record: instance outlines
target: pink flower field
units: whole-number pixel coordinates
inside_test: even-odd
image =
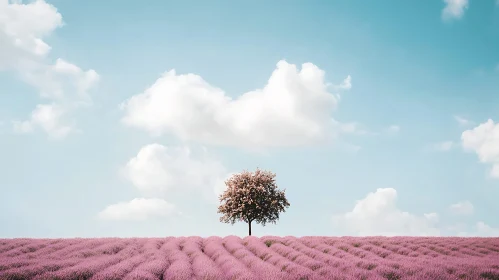
[[[0,239],[0,279],[96,279],[139,279],[150,280],[173,279],[211,279],[215,280],[234,279],[350,279],[499,279],[499,238],[374,237],[276,237],[272,236],[243,238],[229,236],[225,238],[217,237],[116,238],[80,239]]]

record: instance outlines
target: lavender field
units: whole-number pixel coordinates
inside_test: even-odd
[[[499,279],[499,238],[477,238],[365,237],[361,238],[349,237],[276,237],[272,236],[243,238],[229,236],[224,238],[216,237],[118,238],[78,239],[0,239],[0,279],[123,279],[127,280],[138,279],[151,280],[172,279],[308,279]]]

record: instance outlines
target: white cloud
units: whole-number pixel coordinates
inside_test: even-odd
[[[220,196],[227,188],[226,184],[225,186],[225,181],[226,181],[231,177],[237,173],[232,172],[230,173],[228,173],[225,177],[218,180],[215,185],[213,189],[214,192],[216,197]]]
[[[187,147],[168,147],[158,144],[151,144],[141,148],[137,155],[128,161],[124,169],[126,177],[142,192],[146,194],[153,194],[164,195],[170,191],[197,190],[214,197],[220,189],[220,185],[229,174],[220,162],[209,157],[206,153],[202,156],[196,158],[191,154],[191,150]]]
[[[34,129],[31,121],[14,121],[12,122],[14,130],[16,133],[25,134],[33,132]]]
[[[492,168],[489,174],[493,177],[499,178],[499,124],[494,124],[493,120],[489,119],[487,122],[483,123],[472,129],[464,131],[461,136],[462,143],[464,150],[474,151],[478,156],[480,161],[484,163],[488,163],[492,164]]]
[[[339,90],[350,90],[352,87],[351,79],[352,81],[352,79],[350,75],[348,75],[343,81],[340,85],[333,87]]]
[[[136,198],[127,202],[122,202],[114,204],[108,206],[98,214],[98,218],[106,220],[144,220],[155,217],[165,217],[174,213],[175,206],[162,199],[154,198]]]
[[[438,151],[444,151],[442,152],[449,151],[457,145],[452,141],[445,141],[443,142],[442,142],[434,144],[434,149]]]
[[[85,71],[73,64],[59,58],[53,64],[49,63],[48,55],[51,48],[44,40],[58,28],[63,26],[62,16],[53,5],[48,4],[43,0],[39,0],[24,4],[20,1],[0,0],[0,59],[0,71],[15,71],[21,79],[38,89],[41,97],[58,101],[57,107],[62,108],[67,111],[76,107],[71,104],[88,104],[91,100],[87,92],[95,86],[99,79],[99,75],[92,69]],[[32,112],[32,119],[25,121],[15,121],[14,130],[18,132],[29,132],[33,130],[32,125],[37,122],[34,116],[39,113],[46,112],[49,105],[40,105]],[[61,122],[54,117],[62,117],[62,114],[53,113],[47,123],[42,120],[39,124],[49,133],[60,135],[64,135],[68,133],[67,127],[54,127],[54,122]]]
[[[443,10],[442,11],[442,19],[445,20],[459,19],[464,15],[464,11],[468,8],[468,0],[443,0],[445,4],[445,6]]]
[[[499,228],[495,228],[487,224],[482,221],[479,221],[474,225],[473,230],[468,232],[466,231],[459,232],[457,235],[459,236],[470,237],[498,237],[499,235]]]
[[[399,132],[401,130],[400,126],[396,125],[390,125],[387,129],[388,132],[395,133]]]
[[[312,63],[304,63],[300,71],[295,65],[280,61],[263,89],[247,92],[235,99],[228,97],[224,91],[209,84],[196,74],[177,75],[175,70],[168,71],[143,93],[133,96],[120,106],[126,113],[122,120],[125,124],[144,129],[155,135],[170,133],[185,141],[197,141],[203,143],[217,145],[226,145],[256,149],[280,146],[296,146],[312,144],[333,138],[341,131],[330,115],[338,104],[338,99],[329,89],[333,88],[349,89],[351,85],[351,78],[347,77],[340,86],[327,85],[324,78],[325,73]]]
[[[342,145],[340,145],[345,151],[353,153],[358,153],[362,148],[361,146],[349,143],[342,143]]]
[[[494,178],[499,178],[499,163],[497,163],[493,165],[491,170],[490,172],[490,176]]]
[[[77,66],[59,58],[53,65],[46,63],[46,58],[52,48],[43,40],[63,24],[62,17],[55,7],[42,0],[35,1],[25,4],[0,0],[0,50],[0,70],[16,70],[24,80],[39,89],[42,97],[53,98],[60,98],[66,92],[74,92],[84,97],[86,93],[99,79],[98,74],[93,70],[84,71]]]
[[[57,139],[61,139],[67,136],[69,133],[77,131],[73,126],[62,123],[61,119],[63,118],[66,112],[64,108],[55,104],[44,104],[42,105],[38,105],[32,113],[30,119],[26,121],[14,121],[13,123],[15,132],[22,133],[29,133],[33,132],[35,127],[39,127],[43,130],[52,138]]]
[[[474,209],[474,207],[472,203],[468,201],[463,201],[450,205],[449,209],[454,213],[456,214],[463,215],[470,215],[473,213]]]
[[[368,194],[364,199],[357,201],[352,211],[338,215],[334,215],[332,219],[336,229],[344,231],[345,234],[350,235],[372,236],[376,235],[395,236],[399,235],[404,236],[436,236],[440,235],[440,231],[435,225],[438,221],[438,215],[435,213],[430,213],[419,216],[400,210],[396,205],[397,191],[392,188],[379,188],[376,192]]]
[[[348,134],[352,134],[363,135],[369,134],[371,133],[361,127],[363,126],[362,125],[356,122],[351,122],[345,123],[337,121],[333,119],[331,119],[332,130],[333,129],[341,133]]]
[[[34,86],[40,90],[40,94],[43,98],[47,98],[59,100],[65,98],[75,99],[82,102],[90,102],[89,90],[96,85],[100,78],[96,71],[92,69],[85,71],[79,67],[62,59],[57,59],[54,65],[49,65],[33,63],[29,63],[24,64],[24,69],[29,71],[23,72],[23,79],[28,83]],[[64,96],[70,93],[74,94],[70,96]]]
[[[462,117],[455,115],[454,118],[461,126],[466,126],[474,124],[474,122],[472,122],[472,121]]]
[[[28,4],[24,4],[5,0],[0,0],[0,49],[3,49],[0,53],[0,69],[19,67],[19,63],[26,60],[36,60],[47,55],[51,48],[43,39],[50,34],[57,28],[63,25],[62,17],[55,7],[41,0],[35,1]]]
[[[490,226],[490,225],[483,223],[485,222],[480,221],[475,225],[476,231],[476,233],[480,236],[496,237],[499,236],[499,228],[495,228]]]

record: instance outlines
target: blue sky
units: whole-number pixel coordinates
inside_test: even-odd
[[[247,224],[220,224],[216,197],[223,189],[223,182],[230,174],[259,167],[276,173],[279,187],[284,188],[291,206],[275,225],[253,225],[253,235],[423,235],[498,236],[499,152],[499,7],[495,1],[452,0],[438,1],[251,1],[251,5],[226,1],[107,1],[18,1],[0,0],[0,210],[0,237],[57,237],[229,235],[247,235]]]

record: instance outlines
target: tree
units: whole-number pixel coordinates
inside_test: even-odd
[[[268,223],[276,224],[280,212],[285,212],[285,208],[289,207],[290,205],[285,196],[285,190],[278,190],[275,180],[276,174],[258,169],[254,172],[244,171],[231,177],[225,182],[227,189],[219,197],[221,204],[218,208],[218,213],[224,214],[220,219],[221,222],[234,224],[237,221],[243,221],[248,223],[249,231],[251,237],[251,224],[253,221],[264,226]]]

